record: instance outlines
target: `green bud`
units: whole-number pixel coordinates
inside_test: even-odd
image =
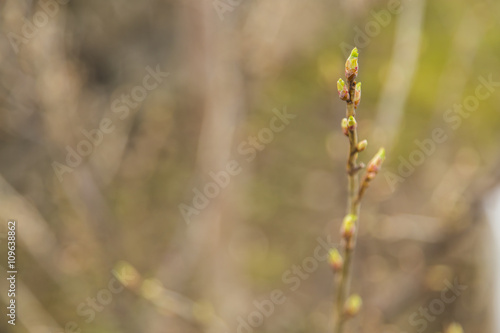
[[[357,151],[360,152],[365,150],[367,146],[367,140],[363,140],[357,144]]]
[[[345,86],[345,85],[344,81],[340,78],[337,82],[337,88],[339,92],[343,90]]]
[[[334,248],[335,249],[330,249],[329,252],[328,260],[330,265],[334,271],[338,271],[342,269],[343,265],[343,259],[338,250]]]
[[[354,48],[351,52],[351,53],[345,64],[345,75],[348,80],[354,80],[358,73],[358,52],[357,48]]]
[[[447,329],[446,332],[447,333],[462,333],[464,332],[462,327],[459,323],[453,322],[455,323],[450,324]]]
[[[356,94],[354,96],[354,100],[357,101],[361,98],[361,82],[357,82],[359,83],[356,83]]]
[[[347,87],[342,79],[339,79],[337,82],[337,86],[339,97],[342,100],[347,101],[349,98],[349,94],[348,87]]]
[[[357,123],[354,117],[352,116],[351,115],[348,119],[348,123],[347,123],[349,130],[352,130],[356,128],[357,127]]]
[[[114,266],[113,273],[120,283],[122,283],[125,287],[133,289],[139,288],[142,283],[142,278],[139,272],[128,262],[124,261],[120,261]],[[116,272],[121,272],[124,274],[119,274]]]
[[[344,218],[341,229],[341,234],[344,239],[348,241],[352,238],[355,232],[355,225],[357,220],[357,216],[353,214],[349,214]]]
[[[352,294],[347,300],[345,306],[345,314],[352,317],[359,313],[360,310],[362,305],[362,300],[360,296],[356,294]]]
[[[350,58],[357,58],[359,54],[358,55],[358,50],[356,47],[351,51]]]
[[[342,130],[344,134],[344,135],[348,136],[349,135],[348,132],[348,122],[347,118],[343,118],[341,124]]]
[[[361,97],[361,82],[358,82],[355,87],[355,92],[353,100],[355,108],[359,105]]]

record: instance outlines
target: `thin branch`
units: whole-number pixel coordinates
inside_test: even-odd
[[[343,221],[341,230],[343,241],[343,259],[337,250],[332,250],[330,254],[330,262],[334,271],[340,271],[337,287],[337,293],[333,315],[335,320],[334,333],[342,333],[346,320],[358,313],[361,306],[361,298],[357,295],[349,295],[353,255],[356,243],[361,199],[370,182],[378,172],[385,157],[384,149],[380,149],[367,166],[366,172],[360,187],[359,172],[365,165],[357,163],[358,154],[366,148],[367,144],[366,140],[358,142],[356,115],[355,111],[360,101],[361,95],[361,83],[355,81],[358,71],[358,52],[355,47],[346,62],[346,72],[347,84],[340,78],[337,84],[340,99],[346,101],[346,117],[342,121],[342,130],[349,139],[349,148],[346,169],[348,180],[348,193],[347,214]]]

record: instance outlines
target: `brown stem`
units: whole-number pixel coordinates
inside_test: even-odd
[[[366,174],[362,181],[356,198],[356,202],[359,203],[360,203],[361,199],[363,198],[364,194],[369,186],[371,181],[374,176],[375,175]]]

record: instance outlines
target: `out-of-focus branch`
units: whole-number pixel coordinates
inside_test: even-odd
[[[24,326],[29,333],[50,332],[62,332],[65,330],[60,327],[56,320],[44,308],[44,307],[23,281],[17,277],[16,280],[17,289],[16,302],[17,312],[19,315],[15,318],[20,321],[16,324],[19,326]],[[10,304],[11,298],[7,296],[7,292],[0,293],[0,297],[5,304]],[[0,288],[5,291],[9,290],[8,284],[5,279],[0,279]],[[7,271],[6,267],[0,266],[0,268],[3,272]]]
[[[397,21],[396,30],[396,35],[393,46],[393,51],[390,63],[391,66],[387,74],[387,78],[383,86],[379,103],[378,102],[376,123],[377,133],[373,136],[378,139],[377,144],[385,146],[387,150],[391,149],[395,142],[395,138],[399,130],[404,111],[404,108],[418,63],[424,11],[426,0],[419,1],[406,1]]]
[[[54,260],[54,256],[60,254],[61,250],[54,234],[51,230],[48,224],[37,210],[12,188],[8,182],[0,175],[0,202],[3,202],[0,206],[0,215],[4,221],[10,219],[14,219],[19,223],[18,232],[19,238],[25,245],[30,254],[40,262],[40,265],[53,280],[60,282],[64,274],[59,265],[57,260]]]

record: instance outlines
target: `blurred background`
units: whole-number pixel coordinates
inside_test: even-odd
[[[392,333],[441,331],[451,321],[459,321],[467,332],[498,332],[500,294],[497,284],[500,232],[500,34],[498,1],[294,0],[137,1],[115,0],[4,0],[0,2],[0,237],[2,250],[0,296],[4,308],[1,332],[152,332],[332,332],[333,275],[325,259],[326,249],[339,244],[339,228],[346,209],[346,162],[348,143],[340,128],[346,104],[338,99],[335,83],[344,73],[344,62],[352,47],[358,46],[363,96],[357,114],[359,136],[370,143],[359,159],[366,163],[381,145],[387,148],[387,161],[364,198],[351,290],[363,296],[363,310],[346,328],[346,332]],[[17,220],[17,325],[7,325],[7,222]]]

